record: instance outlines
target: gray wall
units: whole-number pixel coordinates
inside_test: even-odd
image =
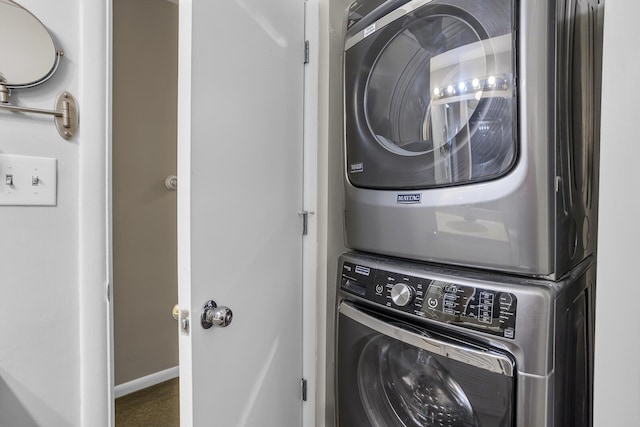
[[[164,186],[164,178],[176,173],[177,91],[177,42],[178,6],[166,0],[114,0],[113,91],[113,270],[115,381],[117,385],[178,365],[178,342],[176,321],[171,317],[171,310],[177,299],[176,192],[170,192]]]

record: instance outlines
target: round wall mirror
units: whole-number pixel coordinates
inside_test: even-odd
[[[54,41],[46,28],[34,15],[18,4],[9,0],[0,0],[0,16],[2,20],[0,27],[0,83],[4,82],[5,86],[9,88],[23,88],[35,86],[45,81],[51,77],[57,68],[59,57]]]

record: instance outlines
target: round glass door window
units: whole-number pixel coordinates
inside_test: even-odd
[[[480,427],[474,411],[463,389],[433,355],[421,349],[390,338],[381,334],[368,342],[361,353],[358,364],[358,388],[365,413],[373,427]]]
[[[509,7],[502,7],[501,0],[481,2],[482,8],[473,1],[463,7],[479,9],[466,11],[461,5],[453,6],[437,0],[406,17],[391,23],[347,51],[347,90],[354,94],[346,98],[347,152],[349,165],[363,165],[350,171],[349,177],[356,186],[378,188],[426,188],[482,181],[500,176],[507,172],[515,162],[516,153],[514,128],[515,106],[513,32]]]

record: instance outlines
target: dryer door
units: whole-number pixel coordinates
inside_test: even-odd
[[[368,16],[363,31],[348,33],[345,46],[345,95],[347,174],[352,184],[358,187],[385,189],[422,189],[477,182],[496,178],[508,172],[516,160],[515,114],[516,110],[514,33],[515,25],[512,0],[434,0],[430,2],[414,0],[384,16]]]
[[[416,329],[406,324],[373,315],[348,303],[342,303],[339,308],[338,349],[337,367],[338,415],[339,426],[406,427],[478,427],[482,426],[509,427],[513,425],[514,364],[506,355],[467,343]]]

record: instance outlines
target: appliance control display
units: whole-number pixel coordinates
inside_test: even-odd
[[[341,286],[343,290],[376,303],[417,316],[488,333],[511,339],[515,337],[517,298],[511,293],[424,278],[409,276],[345,262],[342,267],[342,277]]]

